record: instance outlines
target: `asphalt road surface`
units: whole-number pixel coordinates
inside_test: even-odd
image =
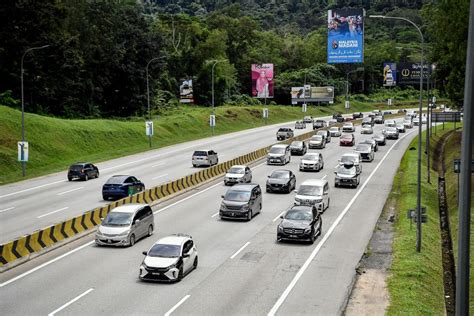
[[[221,221],[217,215],[222,196],[228,188],[223,185],[222,179],[154,207],[156,231],[151,237],[143,239],[130,248],[112,248],[95,246],[92,237],[88,236],[0,275],[0,309],[3,315],[59,314],[68,315],[256,315],[336,315],[343,311],[355,273],[355,267],[363,254],[391,187],[392,181],[401,159],[410,142],[417,135],[417,128],[412,128],[397,141],[391,140],[376,153],[374,162],[363,164],[361,183],[357,189],[334,187],[334,167],[342,153],[351,152],[352,148],[339,146],[338,138],[333,138],[325,149],[312,151],[322,151],[325,163],[324,169],[319,172],[302,172],[298,170],[299,156],[292,156],[291,162],[285,166],[268,166],[262,161],[252,166],[253,180],[264,189],[267,176],[277,168],[293,169],[297,176],[297,185],[309,178],[327,178],[330,184],[330,207],[323,215],[323,232],[313,245],[305,243],[276,242],[276,231],[280,214],[292,206],[294,194],[275,194],[263,193],[263,211],[249,222]],[[159,238],[173,233],[186,233],[193,236],[199,253],[199,266],[179,283],[167,284],[139,282],[138,269],[143,259],[142,251],[147,249]],[[356,142],[372,136],[361,135],[357,126]],[[266,142],[273,142],[273,128],[270,137]],[[185,160],[189,162],[189,153],[185,150]],[[376,125],[374,130],[381,131],[381,125]]]

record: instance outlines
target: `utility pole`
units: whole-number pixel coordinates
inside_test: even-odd
[[[146,68],[146,76],[147,94],[147,104],[148,120],[151,121],[151,111],[150,102],[149,83],[149,74],[148,69],[151,62],[164,58],[166,56],[162,56],[160,57],[153,58],[147,63]],[[151,140],[152,136],[151,133],[148,135],[149,139],[149,148],[153,147],[152,146],[152,144]]]

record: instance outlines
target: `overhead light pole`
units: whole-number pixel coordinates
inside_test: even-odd
[[[25,134],[24,113],[24,81],[23,76],[24,78],[24,58],[26,54],[34,50],[38,50],[46,48],[50,46],[51,45],[42,45],[44,46],[34,47],[26,49],[22,56],[21,61],[21,105],[22,113],[21,118],[22,132],[21,130],[22,136],[22,142],[25,142]],[[22,160],[22,176],[24,177],[26,174],[26,162]]]
[[[149,60],[146,66],[146,75],[147,95],[147,104],[148,120],[151,121],[151,111],[150,102],[149,83],[149,70],[148,72],[149,66],[152,62],[166,57],[167,56],[162,56],[160,57],[156,57]],[[151,140],[151,136],[152,138],[151,131],[148,136],[149,138],[149,146],[151,149],[152,144]]]
[[[421,52],[420,71],[419,96],[419,114],[420,122],[418,126],[418,141],[417,174],[417,227],[416,250],[417,252],[421,252],[422,225],[421,220],[421,165],[422,137],[422,103],[423,75],[424,46],[424,38],[420,28],[415,23],[408,19],[402,17],[398,17],[378,15],[370,15],[369,18],[379,18],[386,19],[401,20],[409,23],[414,26],[417,30],[420,36]]]

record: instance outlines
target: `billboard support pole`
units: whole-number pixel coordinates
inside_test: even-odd
[[[419,89],[419,108],[420,122],[418,130],[418,138],[417,177],[417,207],[416,211],[417,221],[416,252],[421,252],[422,226],[421,220],[422,216],[421,211],[421,165],[422,137],[422,109],[423,101],[422,97],[423,85],[423,71],[424,49],[424,38],[420,28],[415,23],[408,19],[401,17],[397,17],[378,15],[370,15],[369,18],[378,18],[387,19],[402,20],[407,22],[413,25],[417,30],[420,36],[421,50],[421,59],[420,63],[421,71]]]
[[[427,110],[427,114],[426,135],[426,141],[425,141],[427,160],[427,181],[430,185],[431,184],[430,177],[430,88],[429,84],[430,80],[429,68],[428,67],[427,82],[427,98],[428,102],[427,105],[428,105]],[[421,70],[421,77],[423,74],[423,67]]]

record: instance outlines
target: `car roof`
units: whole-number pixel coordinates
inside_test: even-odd
[[[241,191],[250,191],[257,186],[259,185],[254,183],[249,183],[245,184],[241,183],[243,184],[236,184],[230,188],[229,187],[229,192],[230,190]]]
[[[160,238],[157,242],[156,240],[155,244],[162,244],[177,245],[181,245],[188,240],[193,238],[189,235],[183,234],[174,234],[172,235],[167,236]]]
[[[289,145],[285,144],[276,144],[271,147],[280,148],[285,148]]]
[[[120,178],[124,180],[129,177],[131,176],[129,175],[114,175],[110,178]]]
[[[317,186],[321,186],[325,185],[328,181],[327,180],[319,179],[308,179],[301,183],[301,185]]]
[[[289,210],[307,211],[308,211],[312,212],[313,208],[312,206],[302,205],[296,205],[292,206]]]
[[[214,150],[210,149],[200,149],[198,150],[193,151],[195,152],[202,151],[207,151],[205,152],[212,151]]]
[[[231,168],[245,168],[248,166],[242,165],[235,165],[231,166]]]
[[[345,153],[341,156],[346,156],[357,157],[358,159],[359,155],[358,153]]]
[[[111,212],[118,213],[118,212],[123,213],[134,213],[138,210],[148,205],[149,204],[139,204],[133,203],[131,204],[127,204],[119,206],[111,210]]]

